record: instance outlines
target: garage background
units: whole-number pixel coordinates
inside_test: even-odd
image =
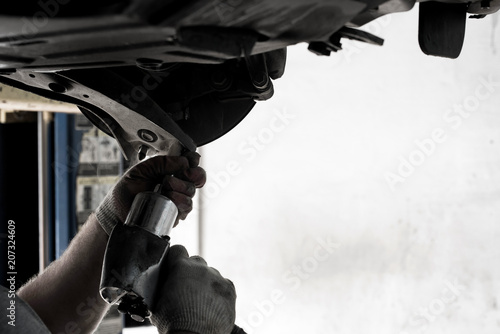
[[[208,171],[208,183],[197,195],[194,213],[172,233],[172,243],[185,245],[192,255],[201,254],[210,264],[235,283],[237,290],[237,323],[249,333],[350,333],[354,332],[405,333],[499,333],[500,325],[499,301],[500,297],[500,148],[500,31],[498,14],[479,20],[468,20],[464,50],[456,61],[423,55],[417,43],[418,10],[382,17],[362,28],[385,39],[383,48],[349,41],[343,42],[344,51],[322,58],[309,53],[305,44],[289,48],[285,76],[275,82],[275,97],[257,105],[243,122],[221,139],[200,148],[202,166]],[[1,124],[2,198],[2,220],[16,219],[20,269],[19,284],[37,272],[42,262],[57,259],[78,229],[79,222],[127,165],[112,155],[112,142],[103,149],[103,137],[68,113],[37,115],[31,122]],[[81,161],[84,136],[91,137],[113,160]],[[152,327],[135,327],[120,317],[109,320],[113,325],[99,331],[131,333],[156,333]],[[31,250],[40,248],[38,230],[40,211],[47,224],[45,251],[37,255]],[[86,179],[89,165],[99,172],[100,179]]]

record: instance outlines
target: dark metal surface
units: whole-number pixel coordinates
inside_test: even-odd
[[[144,319],[150,316],[150,311],[155,303],[156,289],[160,276],[161,269],[169,248],[169,239],[159,237],[141,227],[122,225],[117,225],[113,230],[108,241],[102,270],[100,292],[104,300],[111,304],[119,304],[118,311],[134,315],[136,320]]]
[[[297,43],[314,39],[319,40],[329,36],[369,6],[375,6],[384,1],[324,0],[260,0],[244,1],[240,0],[226,1],[218,0],[178,1],[122,1],[122,6],[113,11],[96,9],[92,15],[77,14],[82,1],[74,0],[58,6],[58,11],[28,7],[24,10],[1,9],[0,42],[1,68],[60,70],[82,67],[101,67],[135,65],[137,59],[144,58],[153,59],[167,63],[183,62],[216,64],[248,54],[255,54],[278,49]]]
[[[413,9],[414,0],[129,0],[82,1],[52,0],[37,2],[23,0],[10,3],[0,10],[0,82],[58,100],[74,103],[101,129],[118,140],[126,157],[134,162],[150,154],[169,154],[171,148],[193,150],[222,136],[239,123],[254,106],[255,102],[271,98],[273,94],[272,80],[280,78],[284,73],[287,46],[305,42],[314,53],[324,56],[341,49],[341,38],[350,38],[381,45],[382,39],[359,30],[351,30],[383,15]],[[461,18],[467,11],[481,18],[498,10],[498,0],[443,0],[435,3],[421,2],[420,43],[425,54],[456,58],[463,41],[463,19],[458,19],[457,8]],[[153,141],[138,134],[148,131],[158,138]]]

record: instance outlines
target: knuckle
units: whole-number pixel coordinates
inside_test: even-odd
[[[191,197],[193,197],[194,196],[196,192],[196,188],[194,184],[189,182],[186,185],[186,194]]]
[[[193,202],[191,198],[186,196],[183,196],[183,198],[178,198],[177,200],[173,200],[176,204],[178,207],[179,211],[184,212],[189,212],[192,210],[193,206]]]

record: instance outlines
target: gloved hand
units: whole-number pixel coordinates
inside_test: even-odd
[[[183,156],[156,156],[142,162],[132,167],[124,174],[113,188],[108,193],[95,212],[97,219],[105,231],[109,235],[116,224],[120,223],[124,223],[136,194],[146,191],[152,191],[157,184],[162,184],[162,194],[171,199],[176,205],[179,212],[177,220],[174,226],[177,225],[179,219],[185,219],[187,215],[192,209],[192,197],[194,196],[196,188],[202,187],[206,181],[206,172],[200,167],[198,167],[200,155],[194,152],[190,152]]]
[[[209,267],[204,259],[198,256],[189,257],[187,250],[183,246],[175,245],[170,248],[167,257],[165,272],[166,276],[161,288],[158,300],[152,311],[151,321],[157,328],[160,334],[190,333],[205,334],[231,334],[235,321],[235,310],[236,292],[233,284],[230,280],[223,278],[216,269]]]

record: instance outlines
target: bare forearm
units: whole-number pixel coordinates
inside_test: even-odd
[[[92,333],[99,323],[109,308],[99,295],[99,286],[101,274],[102,263],[108,236],[100,226],[94,215],[91,215],[86,223],[70,244],[68,248],[61,258],[55,261],[43,272],[20,289],[17,294],[28,303],[40,317],[52,333]]]

